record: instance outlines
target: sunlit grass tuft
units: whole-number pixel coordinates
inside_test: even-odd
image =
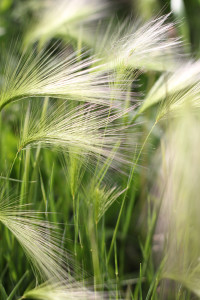
[[[122,22],[114,20],[109,21],[106,28],[104,24],[97,32],[97,37],[92,45],[96,54],[103,58],[103,59],[111,69],[116,68],[128,70],[129,69],[155,70],[160,71],[172,71],[176,68],[178,56],[183,52],[182,45],[182,40],[178,37],[171,37],[170,32],[174,27],[176,25],[168,21],[168,14],[151,20],[144,24],[134,22],[130,19],[126,19]]]
[[[118,162],[124,164],[130,164],[129,155],[130,151],[129,147],[134,145],[134,133],[129,126],[123,125],[123,117],[129,113],[134,107],[128,109],[120,112],[116,111],[111,108],[106,108],[101,106],[84,104],[71,109],[63,104],[57,109],[55,105],[50,108],[43,119],[40,119],[40,111],[32,111],[25,122],[21,136],[18,152],[27,147],[36,147],[39,145],[42,147],[54,147],[56,149],[68,152],[80,154],[82,156],[90,156],[103,161],[107,159],[112,159],[113,163]]]
[[[28,299],[49,300],[76,300],[74,299],[93,300],[114,299],[113,297],[109,297],[104,293],[91,291],[85,287],[81,287],[81,286],[82,285],[77,282],[72,282],[48,283],[49,282],[42,284],[31,290],[26,292],[25,293],[21,299]]]
[[[115,83],[115,73],[106,72],[102,70],[102,67],[93,67],[94,63],[98,60],[93,57],[87,57],[86,53],[77,57],[77,54],[66,49],[62,50],[58,50],[58,45],[47,51],[44,49],[37,52],[37,50],[30,52],[29,50],[25,51],[19,59],[14,59],[14,54],[7,55],[4,64],[0,96],[0,111],[6,105],[15,101],[29,97],[41,97],[48,96],[65,99],[71,99],[79,101],[83,101],[101,104],[109,106],[112,100],[113,105],[119,105],[120,101],[124,102],[127,94],[126,90],[127,80]]]
[[[31,210],[27,210],[28,205],[19,205],[16,201],[12,203],[10,200],[5,200],[1,199],[0,210],[0,221],[6,226],[19,242],[23,248],[33,267],[36,272],[35,274],[39,280],[57,278],[57,280],[63,280],[71,277],[66,270],[66,260],[70,260],[70,256],[62,249],[62,235],[60,234],[56,225],[42,219],[43,213],[39,213]]]

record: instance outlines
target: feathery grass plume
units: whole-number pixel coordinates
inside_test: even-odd
[[[47,282],[29,291],[25,292],[21,299],[26,299],[51,300],[73,300],[77,299],[94,300],[113,299],[115,298],[109,296],[102,292],[95,292],[88,289],[82,286],[80,282],[70,283],[61,282],[57,283],[49,283]]]
[[[90,201],[94,203],[94,206],[95,220],[97,224],[99,221],[112,204],[119,198],[121,194],[123,194],[125,190],[121,191],[120,189],[115,186],[111,188],[106,187],[105,185],[101,187],[96,187],[92,190],[92,194],[90,196]]]
[[[105,161],[103,165],[96,164],[96,169],[94,172],[94,165],[92,165],[90,170],[90,162],[85,156],[81,155],[81,151],[78,149],[76,149],[76,153],[69,152],[69,154],[64,156],[63,165],[64,170],[66,175],[66,179],[70,186],[71,194],[73,198],[76,198],[78,192],[86,201],[87,207],[89,207],[90,211],[93,210],[93,215],[96,225],[102,217],[109,208],[120,196],[125,190],[120,189],[116,184],[113,186],[113,181],[108,183],[109,179],[108,172],[110,166],[112,166],[112,159]],[[83,178],[85,174],[88,174],[88,171],[90,175],[92,172],[92,178],[85,183]],[[81,190],[83,190],[83,196],[82,194]]]
[[[199,112],[192,112],[188,106],[186,106],[182,116],[173,120],[167,134],[165,142],[165,148],[161,172],[163,178],[162,182],[161,191],[163,195],[161,205],[160,213],[157,226],[157,232],[165,235],[165,245],[164,250],[165,262],[162,277],[174,280],[186,287],[199,296],[200,296],[200,241],[199,237],[200,223],[199,213],[200,207],[199,197],[200,191],[199,179],[200,177],[200,158],[198,150],[200,146],[200,138],[199,134],[200,122]]]
[[[76,196],[80,188],[81,183],[87,167],[88,165],[88,161],[86,156],[81,155],[81,149],[76,148],[75,152],[69,151],[69,153],[65,153],[63,159],[62,163],[66,179],[70,187],[71,194],[73,198]]]
[[[5,200],[0,202],[0,221],[9,229],[19,242],[23,248],[34,269],[41,279],[50,280],[52,277],[58,280],[70,279],[72,275],[68,275],[67,271],[65,270],[66,266],[65,260],[67,259],[72,261],[62,248],[61,243],[62,237],[54,224],[47,222],[49,221],[42,220],[42,213],[34,212],[36,211],[27,210],[27,205],[19,205],[16,201],[12,202],[9,200]]]
[[[92,67],[97,60],[93,57],[86,57],[87,53],[81,54],[78,59],[75,52],[71,52],[67,49],[59,50],[58,45],[53,47],[46,51],[44,49],[38,52],[34,51],[31,54],[27,49],[15,63],[11,57],[7,57],[4,67],[0,95],[0,110],[7,104],[11,102],[29,97],[49,96],[59,98],[75,99],[79,101],[84,101],[109,105],[111,100],[115,103],[126,100],[126,82],[119,82],[114,84],[115,80],[115,75],[107,72],[102,71],[100,67]]]
[[[131,19],[125,19],[125,21],[117,24],[112,20],[111,20],[106,29],[104,24],[101,29],[98,29],[98,33],[94,45],[95,53],[104,59],[109,69],[110,68],[128,68],[165,71],[163,70],[171,71],[176,68],[176,62],[178,55],[182,52],[181,41],[179,37],[170,37],[170,32],[175,27],[174,23],[165,23],[170,15],[165,15],[152,20],[143,25],[134,24]]]
[[[33,13],[36,14],[32,24],[29,28],[25,36],[25,44],[33,43],[39,40],[44,42],[54,37],[63,33],[66,35],[72,36],[73,38],[78,39],[80,35],[80,27],[84,24],[102,18],[108,14],[109,6],[110,6],[107,0],[59,0],[55,2],[54,0],[44,0],[40,5],[33,3]]]
[[[186,62],[178,67],[174,72],[170,73],[164,73],[158,80],[151,89],[144,100],[144,102],[139,111],[140,114],[148,108],[162,100],[163,101],[169,97],[177,96],[181,93],[187,93],[187,90],[191,88],[195,85],[199,83],[200,79],[200,60],[195,61],[190,61]]]
[[[157,121],[158,121],[163,118],[165,118],[171,115],[172,116],[178,116],[182,114],[183,113],[183,109],[186,105],[190,109],[194,108],[197,109],[200,107],[200,84],[198,81],[198,83],[187,89],[188,90],[181,91],[177,93],[169,95],[160,105],[158,111],[157,117]]]
[[[39,112],[32,111],[22,133],[18,151],[28,147],[33,147],[39,144],[43,147],[54,147],[59,150],[77,153],[83,156],[87,155],[92,158],[104,160],[113,158],[114,163],[126,164],[130,164],[128,153],[133,150],[130,146],[134,144],[134,135],[132,136],[130,142],[130,126],[123,126],[123,121],[121,118],[131,111],[134,107],[118,112],[113,109],[97,105],[85,104],[71,109],[64,104],[57,108],[53,104],[48,110],[43,120],[39,121],[38,114]]]

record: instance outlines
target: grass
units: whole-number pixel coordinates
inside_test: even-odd
[[[20,27],[20,39],[12,39],[9,29],[10,24],[3,23],[8,32],[1,37],[0,86],[0,248],[0,299],[38,299],[42,300],[89,299],[132,299],[137,300],[180,299],[191,300],[200,297],[199,285],[200,281],[199,252],[199,156],[199,97],[200,75],[199,60],[192,58],[192,53],[186,52],[185,42],[178,36],[169,33],[178,26],[171,14],[155,17],[145,23],[111,16],[112,6],[105,1],[60,1],[55,5],[53,1],[49,0],[36,5],[32,1],[24,3],[20,1],[17,7],[24,19]],[[6,2],[0,9],[5,19],[15,7]],[[31,22],[26,21],[31,11]]]

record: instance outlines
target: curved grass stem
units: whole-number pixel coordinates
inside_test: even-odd
[[[128,190],[129,190],[130,184],[132,180],[134,172],[143,150],[153,130],[157,123],[157,120],[156,120],[148,134],[145,139],[140,150],[138,155],[137,156],[136,161],[135,161],[130,173],[127,184],[126,190],[123,197],[121,206],[117,220],[114,232],[111,243],[107,258],[107,263],[108,265],[111,256],[114,245],[116,238],[117,233],[120,221],[126,198]]]

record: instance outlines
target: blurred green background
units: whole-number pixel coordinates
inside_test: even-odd
[[[191,44],[194,55],[199,57],[200,33],[199,35],[200,23],[200,0],[173,0],[169,1],[163,0],[120,0],[122,1],[111,0],[113,7],[117,7],[116,11],[120,17],[128,14],[140,19],[147,20],[153,16],[164,14],[171,12],[173,12],[172,18],[176,20],[180,31],[186,41]],[[1,39],[10,39],[12,36],[21,35],[23,30],[29,22],[32,13],[31,10],[31,6],[32,0],[1,0],[0,5],[0,35]],[[184,22],[180,25],[179,21]],[[39,0],[35,0],[36,4]]]

